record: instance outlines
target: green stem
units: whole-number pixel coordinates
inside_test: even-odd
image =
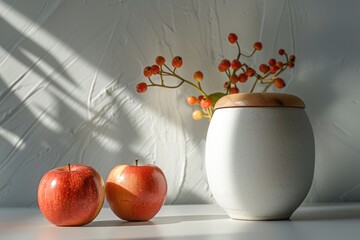
[[[171,70],[165,63],[164,65],[166,68],[167,69],[171,72],[173,72],[173,70]],[[175,69],[174,70],[175,72]]]
[[[208,96],[206,92],[205,92],[195,84],[189,81],[174,73],[174,77],[175,77],[192,86],[195,88],[207,98]]]
[[[256,80],[253,85],[250,91],[250,93],[253,93],[257,84],[259,80],[259,78],[256,78]]]
[[[167,88],[174,89],[179,87],[184,83],[183,81],[181,82],[177,85],[174,86],[170,86],[162,84],[157,84],[153,83],[150,85],[147,86],[150,87],[158,87]]]
[[[254,49],[252,53],[250,55],[242,54],[240,55],[244,55],[242,56],[249,58],[253,56],[256,51],[256,49]]]
[[[213,106],[210,106],[210,107],[206,109],[202,109],[205,114],[203,117],[210,119],[208,120],[210,121],[213,115],[214,110]]]
[[[272,84],[273,83],[268,83],[268,85],[264,88],[263,92],[266,92],[268,89]]]
[[[160,74],[161,85],[164,85],[164,81],[163,76],[161,73],[163,72],[162,67],[161,65]]]
[[[231,85],[231,74],[230,70],[227,70],[225,73],[228,79],[228,85],[226,91],[226,95],[228,95],[230,91]]]
[[[156,84],[150,79],[152,78],[148,77],[149,82],[153,85]]]
[[[241,53],[240,45],[239,44],[237,40],[236,43],[238,50],[238,54],[236,59],[239,60],[242,54]]]
[[[287,66],[288,65],[284,66],[273,76],[275,77],[279,76],[282,72],[286,70]]]
[[[172,70],[167,66],[165,64],[165,67],[171,72],[163,72],[160,74],[166,74],[167,76],[171,76],[176,78],[182,81],[182,83],[181,83],[175,87],[170,87],[171,88],[175,88],[180,86],[184,83],[186,83],[192,86],[196,89],[202,94],[205,96],[203,97],[208,97],[207,93],[203,91],[200,85],[200,83],[198,87],[197,85],[193,83],[188,80],[187,80],[176,73],[175,74],[175,70],[176,69]],[[169,86],[162,85],[164,86],[162,87],[169,87]]]
[[[213,115],[214,111],[214,109],[212,105],[210,108],[209,106],[209,121],[210,121]]]
[[[199,80],[198,85],[199,89],[202,89],[200,81]]]

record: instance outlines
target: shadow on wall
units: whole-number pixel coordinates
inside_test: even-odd
[[[76,94],[82,86],[68,73],[67,62],[59,61],[56,55],[34,41],[25,34],[17,29],[0,15],[0,28],[7,37],[0,38],[0,45],[4,51],[0,57],[2,68],[0,70],[0,206],[36,206],[36,194],[37,184],[46,170],[71,162],[86,162],[92,165],[102,166],[108,149],[100,144],[111,142],[115,145],[111,152],[113,159],[119,151],[125,152],[125,159],[133,159],[137,154],[127,147],[138,136],[133,125],[122,108],[124,104],[116,99],[117,89],[108,88],[106,94],[107,102],[101,102],[97,108],[89,108]],[[87,148],[99,148],[89,160],[95,162],[89,162],[84,155]],[[15,64],[24,69],[14,69],[23,74],[18,75],[7,72],[6,66],[14,68]],[[104,165],[102,176],[106,176],[111,166]],[[4,81],[4,74],[15,77],[10,80]],[[82,113],[87,110],[90,112],[87,120]],[[120,138],[122,134],[128,137]],[[34,23],[38,19],[31,19]],[[30,28],[33,23],[29,22]],[[17,60],[12,64],[13,59]]]
[[[33,1],[30,7],[27,2],[4,1],[0,6],[0,27],[5,34],[0,40],[1,51],[0,60],[0,174],[0,206],[36,206],[36,194],[37,184],[46,170],[70,162],[84,162],[101,170],[101,175],[105,177],[113,166],[122,163],[131,163],[135,157],[149,159],[154,142],[153,136],[142,137],[141,132],[146,130],[143,105],[147,104],[135,91],[135,86],[141,75],[138,59],[147,58],[146,53],[150,48],[143,50],[141,46],[149,46],[149,39],[136,39],[138,28],[128,32],[129,21],[143,29],[144,19],[138,20],[132,13],[136,9],[135,13],[142,15],[146,8],[138,8],[138,3],[128,3],[124,1],[102,3],[85,1],[72,3],[59,1],[48,2]],[[204,137],[205,131],[200,135],[195,130],[192,135],[200,139]],[[156,25],[145,31],[159,31]],[[149,153],[140,151],[146,144]],[[169,114],[164,116],[171,121],[174,116]],[[152,1],[139,1],[144,4],[152,4]],[[79,13],[85,10],[84,14],[79,18]],[[152,39],[153,43],[157,43],[158,39]],[[129,42],[133,47],[129,48]]]
[[[359,96],[360,82],[358,77],[360,60],[358,53],[354,49],[360,40],[360,33],[354,25],[358,18],[357,10],[360,6],[358,2],[344,5],[333,2],[325,5],[321,2],[312,3],[292,1],[292,6],[295,20],[296,40],[297,53],[298,60],[296,68],[297,76],[288,86],[287,91],[296,93],[305,100],[306,109],[313,126],[316,144],[316,162],[314,183],[307,200],[314,202],[339,201],[358,201],[360,197],[358,189],[360,178],[358,173],[360,168],[359,153],[359,143],[360,130],[357,125],[360,114]]]
[[[58,87],[49,76],[45,76],[28,94],[24,99],[20,99],[16,96],[16,92],[31,82],[30,72],[42,72],[41,68],[37,66],[37,62],[29,62],[28,70],[8,87],[0,77],[0,128],[0,180],[0,205],[5,206],[34,206],[36,202],[36,192],[37,184],[46,170],[71,162],[83,162],[85,157],[76,152],[84,152],[84,148],[96,146],[100,144],[97,139],[106,135],[107,140],[115,142],[121,140],[118,136],[127,132],[127,126],[131,126],[131,122],[126,118],[127,114],[122,113],[122,109],[114,97],[110,105],[106,105],[93,114],[92,119],[86,119],[71,107],[64,103],[62,98],[53,94],[54,101],[45,107],[36,105],[28,107],[28,103],[37,92],[46,90],[49,86],[63,92],[60,86]],[[131,133],[122,145],[121,151],[125,151],[128,155],[135,156],[133,152],[125,146],[137,137],[136,132]],[[119,117],[107,120],[106,116],[110,111]],[[94,158],[105,160],[100,147],[98,153]],[[43,54],[39,59],[46,60],[50,55]],[[59,68],[60,63],[54,62],[53,69]],[[57,109],[58,115],[54,114],[52,110],[53,107]],[[72,95],[66,92],[66,97],[72,99]],[[112,112],[115,108],[119,112]],[[35,50],[33,54],[39,54]],[[75,160],[73,156],[78,156]],[[42,49],[38,47],[33,49]],[[81,105],[80,101],[76,102]]]

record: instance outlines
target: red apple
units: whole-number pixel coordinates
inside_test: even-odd
[[[59,226],[75,226],[88,224],[95,219],[102,207],[105,195],[104,183],[102,177],[96,170],[89,166],[81,164],[69,164],[66,166],[58,167],[47,172],[42,178],[38,187],[38,201],[39,207],[42,213],[47,220],[52,223]]]
[[[161,169],[154,165],[145,165],[139,166],[137,159],[135,165],[118,165],[111,170],[106,181],[106,198],[112,211],[121,219],[129,221],[146,221],[151,219],[158,213],[165,201],[167,192],[167,184],[165,176]]]

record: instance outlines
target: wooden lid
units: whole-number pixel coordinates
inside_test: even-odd
[[[301,108],[305,108],[304,102],[299,98],[293,95],[280,93],[239,93],[237,94],[233,94],[227,95],[219,99],[215,105],[215,109],[225,108],[244,107],[284,107]]]

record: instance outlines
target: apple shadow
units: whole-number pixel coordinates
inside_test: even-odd
[[[219,220],[226,219],[230,218],[226,215],[191,215],[187,216],[161,216],[153,218],[151,221],[135,221],[113,220],[107,220],[93,221],[93,222],[89,224],[84,226],[85,227],[112,227],[133,226],[138,226],[157,225],[172,224],[184,222],[199,221],[208,220],[206,221],[213,220]]]
[[[115,227],[132,226],[140,226],[153,225],[155,224],[151,221],[128,221],[122,220],[118,219],[120,220],[106,220],[94,221],[88,224],[83,226],[84,227]]]
[[[180,236],[169,236],[163,237],[165,236],[148,237],[136,238],[138,240],[166,240],[164,239],[170,240],[168,239],[175,240],[194,240],[192,239],[200,240],[219,239],[225,240],[230,239],[240,239],[239,235],[235,233],[230,233],[228,234],[204,234],[193,236],[182,235]],[[136,239],[134,238],[108,238],[104,239],[91,239],[94,240],[123,240]]]

